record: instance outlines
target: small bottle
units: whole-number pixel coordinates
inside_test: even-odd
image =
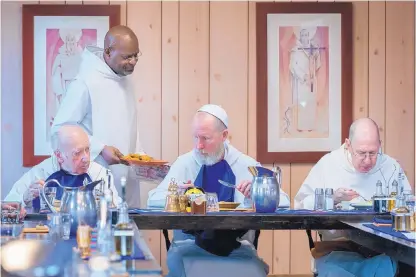
[[[376,184],[376,192],[373,197],[373,209],[375,212],[379,212],[382,213],[386,212],[388,208],[388,204],[386,196],[383,194],[382,185],[381,181],[379,179]]]
[[[388,203],[388,211],[392,211],[395,208],[396,204],[396,198],[399,194],[398,187],[398,181],[396,180],[394,180],[392,184],[392,187],[391,192],[389,196]]]
[[[333,210],[334,208],[334,198],[333,200],[334,193],[332,188],[326,188],[325,191],[325,210]]]
[[[122,194],[122,201],[120,204],[119,210],[118,221],[115,227],[114,231],[115,247],[116,253],[122,256],[128,256],[132,254],[133,250],[133,245],[134,233],[132,224],[130,222],[128,212],[128,206],[125,200],[125,196],[126,178],[122,176],[121,180]]]
[[[315,203],[314,210],[324,210],[325,206],[325,202],[324,189],[322,188],[316,188],[315,191]]]
[[[111,225],[108,208],[108,203],[104,196],[103,195],[100,199],[100,215],[97,233],[97,242],[98,250],[101,254],[105,255],[109,255],[114,252],[113,251],[113,243]]]
[[[108,169],[107,170],[107,178],[108,182],[107,187],[105,187],[104,191],[104,195],[109,205],[110,210],[111,209],[115,207],[113,199],[113,191],[111,189],[111,176]]]

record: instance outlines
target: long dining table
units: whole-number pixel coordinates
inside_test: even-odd
[[[385,253],[408,265],[415,267],[415,256],[416,246],[415,242],[404,240],[364,227],[364,223],[371,223],[375,218],[383,220],[390,219],[391,215],[387,213],[382,214],[369,211],[317,211],[301,210],[279,209],[274,213],[269,213],[265,214],[252,212],[223,211],[217,212],[209,212],[205,214],[192,214],[184,213],[166,212],[160,209],[131,209],[130,216],[135,222],[139,229],[144,230],[182,229],[193,230],[219,229],[228,230],[239,229],[264,230],[345,230],[348,237],[352,241],[379,253]]]

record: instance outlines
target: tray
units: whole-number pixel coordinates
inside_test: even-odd
[[[135,159],[131,159],[127,158],[128,159],[123,159],[127,161],[132,165],[149,166],[157,166],[164,165],[170,163],[167,161],[161,160],[143,161]]]

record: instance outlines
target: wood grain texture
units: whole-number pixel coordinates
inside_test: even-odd
[[[400,161],[411,184],[414,184],[414,155],[415,151],[414,146],[414,130],[415,126],[414,111],[415,113],[414,100],[415,70],[414,60],[415,44],[414,40],[415,36],[415,24],[409,24],[409,22],[414,22],[414,2],[389,2],[386,3],[386,106],[385,110],[386,116],[386,143],[385,152]]]

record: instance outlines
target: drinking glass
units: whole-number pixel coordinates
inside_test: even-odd
[[[68,213],[61,213],[62,225],[62,237],[64,240],[68,240],[70,238],[71,220],[71,215]]]
[[[21,209],[21,203],[16,201],[1,201],[1,223],[21,223],[20,213]]]
[[[207,208],[206,206],[207,212],[218,212],[219,210],[219,208],[218,197],[216,193],[208,193],[206,194]]]
[[[45,187],[44,190],[47,201],[52,205],[54,205],[54,203],[56,196],[57,191],[57,187]],[[44,198],[42,197],[40,197],[40,210],[49,210],[49,208]],[[40,192],[39,194],[41,194]]]
[[[86,225],[79,225],[77,231],[77,236],[76,238],[79,251],[82,258],[91,256],[91,230],[90,226]]]

